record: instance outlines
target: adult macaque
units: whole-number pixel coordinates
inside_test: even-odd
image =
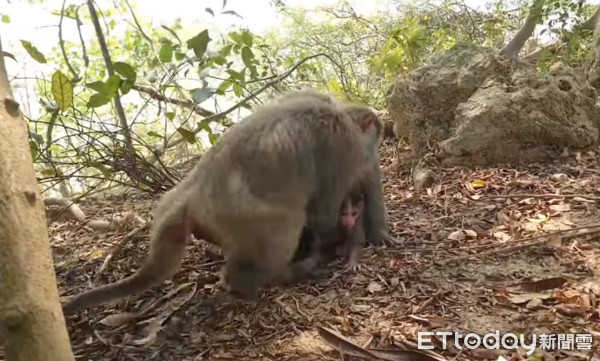
[[[379,154],[376,153],[377,160],[371,164],[371,169],[361,181],[361,186],[364,199],[364,210],[363,215],[364,229],[368,241],[375,245],[393,245],[397,242],[395,238],[390,235],[387,226],[387,212],[383,198],[381,179],[381,172],[379,166]],[[318,92],[312,89],[303,89],[301,90],[293,90],[280,97],[278,101],[284,101],[288,99],[301,98],[315,102],[323,102],[334,105],[343,106],[342,102],[331,95]]]
[[[297,96],[277,101],[259,108],[252,114],[233,126],[200,159],[193,170],[178,184],[162,196],[154,210],[148,259],[135,274],[120,281],[87,291],[68,300],[62,309],[67,313],[113,301],[148,289],[173,276],[180,267],[187,240],[191,233],[221,245],[227,261],[222,270],[223,282],[233,294],[243,297],[254,297],[261,286],[276,278],[295,279],[303,277],[316,267],[320,254],[312,250],[307,258],[290,263],[297,249],[303,227],[307,224],[314,230],[316,250],[321,241],[335,235],[340,205],[353,186],[369,172],[378,160],[377,149],[382,139],[383,125],[377,115],[365,107],[309,100],[314,97]]]

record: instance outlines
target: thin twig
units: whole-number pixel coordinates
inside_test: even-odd
[[[478,253],[476,254],[469,254],[448,259],[439,263],[442,265],[446,265],[474,257],[483,257],[501,253],[510,253],[549,242],[553,240],[555,235],[572,230],[566,230],[551,233],[543,236],[538,236],[525,239],[520,241],[519,244]],[[572,234],[566,234],[562,236],[562,239],[566,239],[576,237],[596,234],[600,234],[600,230],[593,230]],[[533,242],[524,243],[522,242],[531,240],[536,238]]]
[[[508,194],[504,195],[488,195],[478,199],[479,200],[497,198],[582,198],[592,200],[599,200],[600,202],[600,197],[583,194],[528,194]]]
[[[134,235],[148,228],[150,223],[146,221],[144,224],[134,229],[126,235],[123,238],[113,249],[109,255],[107,256],[99,270],[97,274],[98,275],[102,274],[106,269],[120,253],[126,244],[132,239]]]

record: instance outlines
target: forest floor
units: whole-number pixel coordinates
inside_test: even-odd
[[[342,272],[342,265],[332,266],[327,276],[285,288],[270,288],[254,301],[242,301],[226,298],[216,285],[223,259],[217,248],[199,240],[190,241],[181,271],[161,286],[113,305],[83,311],[66,319],[76,359],[82,360],[342,360],[336,344],[347,354],[365,354],[367,349],[381,360],[426,360],[444,357],[449,360],[516,359],[554,360],[598,359],[600,334],[600,236],[600,212],[598,207],[600,190],[600,151],[568,154],[554,164],[499,168],[446,168],[437,170],[440,180],[432,189],[415,192],[409,176],[388,170],[396,155],[389,143],[382,148],[384,189],[391,233],[402,243],[396,247],[364,248],[361,268],[356,274]],[[148,244],[147,229],[137,233],[101,275],[96,273],[109,253],[131,230],[109,233],[95,233],[74,221],[52,223],[49,228],[60,293],[64,297],[132,274],[145,258]],[[433,337],[436,354],[422,355],[401,350],[417,350],[417,331],[438,331],[485,334],[497,331],[502,334],[592,334],[596,344],[589,350],[537,350],[530,357],[521,350],[456,349],[450,336],[447,350],[441,347],[441,336]],[[96,218],[109,218],[116,213],[134,212],[148,221],[153,201],[146,196],[124,194],[82,203],[82,209]],[[332,331],[351,342],[343,341],[326,330]],[[569,179],[557,179],[554,175],[562,173]]]

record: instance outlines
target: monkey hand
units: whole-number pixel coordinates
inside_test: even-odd
[[[350,272],[355,273],[359,271],[361,267],[359,263],[360,253],[360,248],[356,248],[351,250],[348,256],[345,267],[344,268],[344,272]]]
[[[376,246],[380,246],[385,245],[389,247],[396,246],[400,245],[400,241],[395,237],[389,234],[390,233],[386,230],[380,230],[382,231],[376,233],[376,235],[371,237],[369,240],[370,243]]]
[[[343,272],[356,273],[361,269],[361,265],[359,264],[357,260],[350,260],[345,266]]]

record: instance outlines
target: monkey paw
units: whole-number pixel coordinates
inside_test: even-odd
[[[361,265],[356,261],[349,261],[345,267],[344,268],[344,272],[356,273],[361,270]]]

